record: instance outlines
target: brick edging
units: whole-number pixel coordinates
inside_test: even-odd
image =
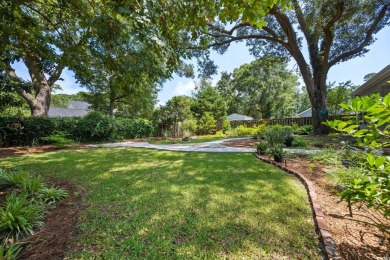
[[[264,162],[274,165],[287,173],[295,175],[302,182],[306,189],[309,198],[317,233],[319,234],[320,238],[325,254],[326,259],[332,260],[341,259],[341,257],[336,248],[336,245],[330,233],[330,230],[327,223],[316,193],[313,185],[311,181],[307,179],[300,173],[283,166],[271,160],[266,159],[261,157],[255,153],[256,157]]]

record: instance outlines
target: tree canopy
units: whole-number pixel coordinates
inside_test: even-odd
[[[328,73],[331,67],[341,62],[363,55],[369,51],[367,47],[375,41],[374,35],[389,24],[390,11],[388,1],[369,0],[337,1],[291,0],[291,9],[287,10],[278,4],[272,7],[266,15],[253,10],[253,16],[264,17],[266,24],[262,27],[245,17],[237,17],[236,21],[232,26],[225,21],[217,20],[209,23],[207,29],[200,32],[202,41],[206,43],[208,47],[212,47],[221,53],[225,52],[231,42],[246,40],[252,54],[259,58],[270,54],[278,56],[295,58],[308,93],[313,111],[313,123],[316,134],[325,133],[326,127],[320,123],[326,120],[328,112],[327,108],[326,83]],[[304,56],[303,48],[307,48],[308,58]],[[251,8],[246,11],[251,13]]]

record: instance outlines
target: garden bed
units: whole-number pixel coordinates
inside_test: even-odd
[[[367,217],[362,216],[375,217],[384,221],[383,217],[374,211],[363,206],[360,208],[353,206],[354,220],[350,220],[348,206],[345,201],[339,202],[340,199],[330,180],[326,176],[326,165],[320,164],[309,160],[303,157],[290,157],[284,162],[279,164],[300,173],[313,183],[320,203],[333,238],[339,252],[344,259],[378,259],[390,256],[390,237],[386,238],[378,229],[368,225],[360,223],[356,221],[368,221]],[[224,142],[223,145],[234,147],[254,147],[255,141],[250,138],[245,140],[235,140]],[[269,156],[261,156],[264,158],[269,159]]]

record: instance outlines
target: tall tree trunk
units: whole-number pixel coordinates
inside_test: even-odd
[[[114,117],[114,110],[115,100],[111,99],[110,98],[109,109],[109,115],[110,117]]]

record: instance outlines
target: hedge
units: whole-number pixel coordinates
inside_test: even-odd
[[[153,124],[150,121],[141,119],[128,119],[122,118],[118,119],[114,119],[97,112],[92,112],[81,118],[74,117],[62,118],[34,117],[0,117],[0,147],[21,146],[44,144],[43,138],[56,133],[62,133],[68,138],[78,142],[89,142],[104,141],[116,139],[131,138],[141,138],[153,136],[154,132]]]

